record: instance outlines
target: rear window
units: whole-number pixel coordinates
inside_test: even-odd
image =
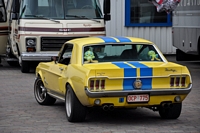
[[[84,47],[83,56],[84,63],[91,63],[108,62],[127,61],[162,61],[162,60],[156,49],[151,45],[145,44],[114,44],[98,45],[94,44],[96,45],[92,45],[86,46]]]

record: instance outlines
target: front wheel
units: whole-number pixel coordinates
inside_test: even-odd
[[[10,66],[14,66],[15,67],[19,66],[19,62],[17,61],[7,61],[7,62]]]
[[[65,103],[66,115],[69,122],[80,122],[85,120],[86,114],[86,107],[83,106],[78,99],[75,94],[72,88],[70,88],[72,87],[68,85],[67,88],[65,98]]]
[[[176,119],[180,116],[182,108],[182,103],[175,103],[170,107],[164,107],[160,106],[159,109],[159,113],[161,118],[168,119]]]
[[[21,66],[21,72],[24,73],[28,73],[30,70],[30,66],[28,62],[26,61],[22,61]]]
[[[37,102],[41,105],[51,105],[55,103],[56,101],[57,100],[49,95],[48,94],[46,88],[45,88],[43,83],[40,77],[39,77],[35,80],[34,87],[34,95]]]

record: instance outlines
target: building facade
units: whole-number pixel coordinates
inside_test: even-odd
[[[149,0],[111,0],[111,21],[106,22],[106,34],[109,36],[130,36],[144,38],[149,40],[155,43],[164,54],[175,54],[176,50],[176,48],[172,46],[172,15],[165,12],[159,13],[156,11],[156,7],[152,4],[147,1]],[[104,1],[99,1],[102,2]]]

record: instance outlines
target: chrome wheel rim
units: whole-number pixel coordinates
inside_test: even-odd
[[[36,97],[39,102],[43,102],[46,98],[47,94],[47,92],[41,80],[38,80],[37,84],[36,85],[35,91]]]
[[[65,100],[66,106],[66,112],[68,117],[72,116],[71,115],[71,92],[69,90],[68,88],[66,96],[66,102]]]

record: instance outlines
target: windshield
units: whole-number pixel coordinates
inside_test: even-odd
[[[127,61],[162,61],[161,57],[153,45],[143,44],[108,44],[106,45],[95,45],[85,46],[83,50],[83,62],[85,63],[89,63],[108,62]]]
[[[2,0],[1,2],[0,0],[0,23],[3,22],[7,21],[6,20],[6,16],[5,7]]]
[[[85,19],[83,18],[95,19],[102,18],[102,14],[101,9],[99,2],[99,0],[23,0],[21,1],[20,10],[20,14],[21,18],[26,18],[33,19],[37,17],[38,19],[42,19],[42,17],[46,18],[57,19],[61,20],[64,19]]]

